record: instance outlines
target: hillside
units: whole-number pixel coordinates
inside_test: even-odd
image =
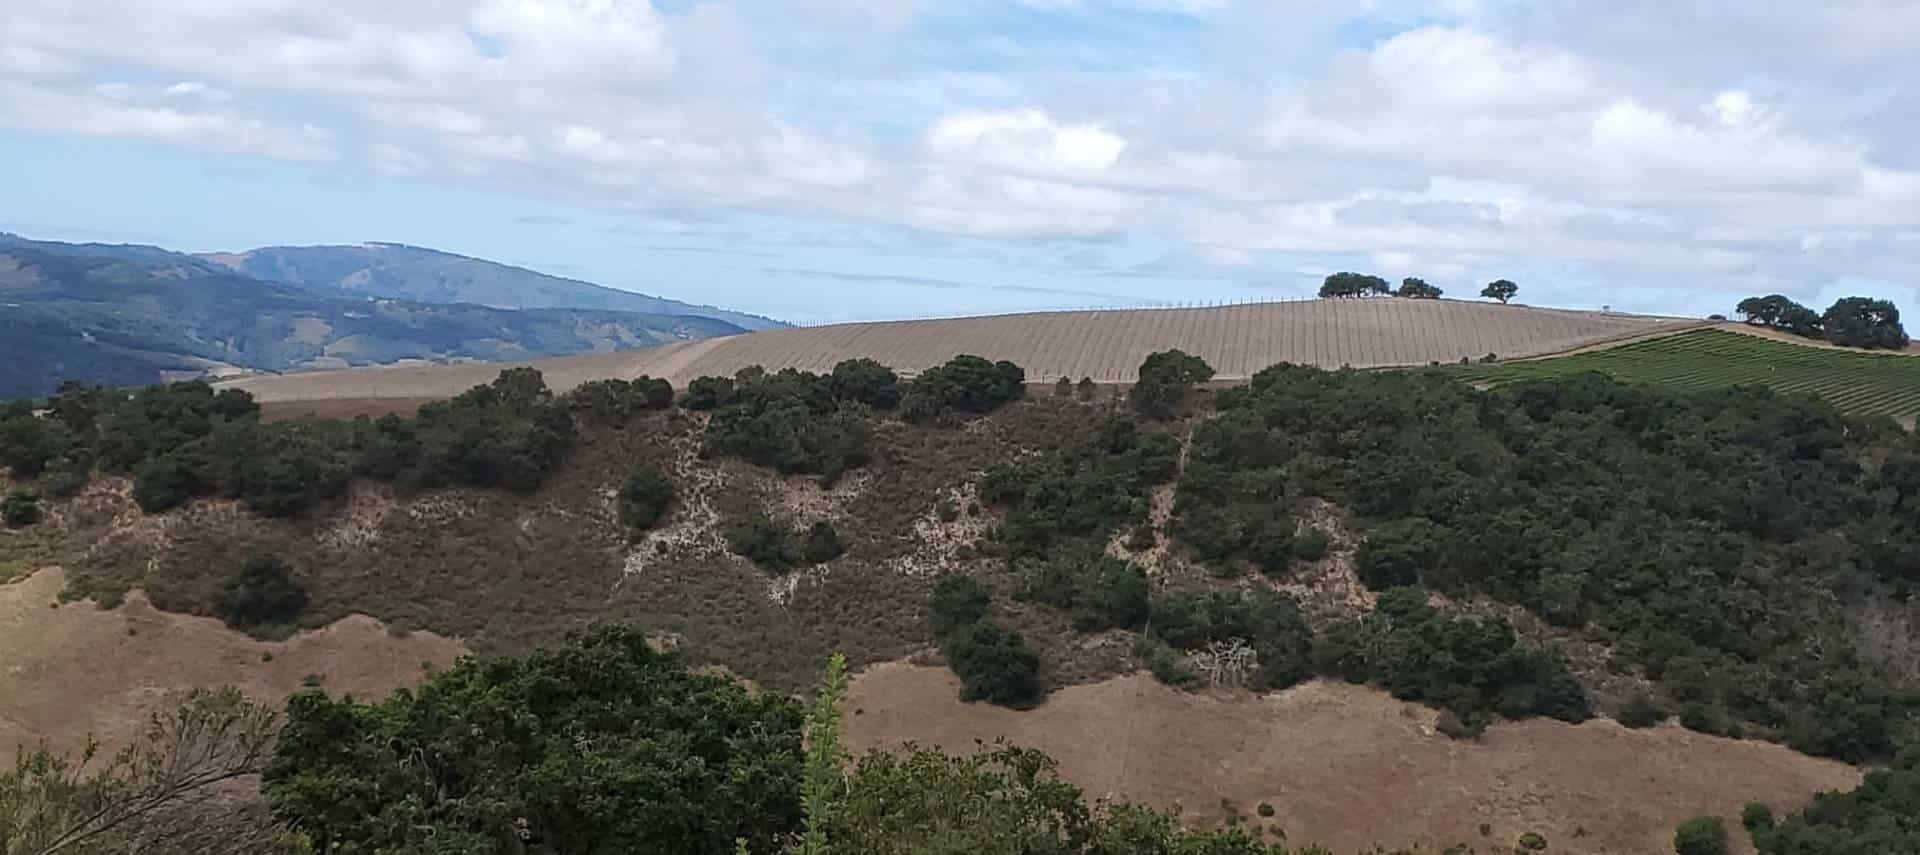
[[[1911,427],[1920,416],[1920,360],[1909,354],[1836,348],[1798,339],[1763,336],[1737,328],[1701,330],[1556,358],[1450,368],[1446,370],[1472,381],[1495,385],[1595,371],[1626,381],[1650,383],[1684,391],[1700,391],[1755,384],[1778,392],[1815,395],[1852,414],[1890,417]]]
[[[304,286],[324,293],[386,298],[438,304],[463,303],[510,309],[577,309],[628,312],[655,315],[682,315],[714,319],[748,330],[774,329],[785,325],[763,317],[626,291],[484,260],[400,244],[370,243],[354,246],[298,246],[266,247],[238,253],[211,253],[200,256],[260,279]]]
[[[513,311],[474,305],[440,304],[321,295],[303,288],[253,279],[201,259],[150,247],[70,244],[34,241],[0,233],[0,365],[0,397],[45,394],[67,380],[131,387],[193,376],[333,368],[411,360],[438,362],[462,360],[510,361],[581,352],[620,350],[737,333],[742,329],[724,321],[695,316],[560,309]]]
[[[1098,382],[1130,382],[1140,361],[1149,353],[1178,346],[1207,360],[1223,380],[1244,379],[1265,366],[1283,362],[1333,368],[1449,364],[1494,354],[1504,359],[1546,354],[1704,323],[1682,319],[1535,308],[1449,300],[1368,299],[1283,302],[1218,308],[1041,313],[937,320],[852,324],[764,332],[720,341],[700,342],[637,353],[600,355],[543,362],[538,366],[557,390],[598,378],[662,377],[681,385],[698,376],[728,376],[747,366],[823,371],[846,358],[870,358],[908,373],[916,372],[962,352],[1020,364],[1035,381],[1088,378]],[[456,366],[443,368],[402,368],[242,380],[233,384],[265,402],[365,398],[444,398],[491,378],[496,367]]]
[[[774,694],[807,692],[834,651],[857,669],[910,659],[951,669],[931,686],[854,696],[846,732],[867,744],[1032,734],[1092,793],[1181,800],[1203,821],[1246,815],[1254,799],[1286,799],[1287,828],[1337,840],[1445,846],[1484,823],[1498,841],[1551,829],[1556,852],[1616,852],[1670,835],[1674,817],[1727,812],[1744,797],[1796,811],[1815,789],[1850,783],[1848,768],[1910,756],[1920,734],[1920,607],[1908,596],[1920,552],[1920,448],[1909,433],[1765,390],[1692,396],[1587,374],[1481,389],[1439,372],[1347,372],[1276,366],[1233,388],[1189,390],[1168,377],[1202,378],[1185,359],[1159,359],[1142,383],[1183,392],[1152,418],[1108,386],[1029,391],[1017,366],[956,358],[903,381],[876,364],[845,363],[828,376],[780,373],[688,383],[676,401],[656,384],[595,383],[556,397],[524,370],[404,418],[264,424],[246,396],[189,384],[122,399],[85,392],[0,418],[0,453],[43,494],[44,517],[0,538],[0,577],[63,567],[67,596],[115,606],[139,588],[157,609],[220,617],[233,629],[273,639],[366,614],[401,632],[424,629],[484,654],[528,654],[596,621],[628,622],[695,665],[724,669]],[[1106,706],[1138,702],[1176,711],[1200,744],[1162,780],[1136,776]],[[1266,727],[1295,727],[1301,758],[1253,757],[1233,739]],[[1372,775],[1397,775],[1392,823],[1352,815]],[[1545,769],[1556,758],[1618,756],[1623,763],[1580,762],[1580,777]],[[1631,750],[1685,754],[1683,764],[1632,763]],[[1353,799],[1316,799],[1298,786],[1346,787]],[[1403,763],[1353,739],[1404,744]],[[89,698],[142,697],[108,681]],[[1301,698],[1331,711],[1287,712]]]

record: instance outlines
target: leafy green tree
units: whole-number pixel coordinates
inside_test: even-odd
[[[962,683],[961,698],[966,701],[985,701],[998,705],[1020,707],[1036,704],[1045,697],[1046,690],[1040,676],[1040,661],[1022,636],[999,626],[991,620],[981,620],[956,631],[943,643],[943,652]]]
[[[871,359],[855,359],[839,362],[832,371],[828,379],[832,394],[836,399],[861,403],[876,409],[891,409],[899,403],[901,394],[899,377],[893,370]]]
[[[602,625],[522,658],[467,660],[376,705],[309,692],[290,699],[286,726],[265,776],[265,794],[276,815],[304,831],[322,852],[622,852],[733,853],[740,839],[755,853],[776,853],[801,826],[802,714],[796,702],[774,693],[753,693],[725,678],[692,674],[672,655],[654,651],[641,631]]]
[[[1150,354],[1139,368],[1137,381],[1128,393],[1128,401],[1135,411],[1149,419],[1165,419],[1171,417],[1179,403],[1185,398],[1195,385],[1206,382],[1214,376],[1214,369],[1199,357],[1175,349]]]
[[[1721,818],[1713,816],[1701,816],[1689,820],[1679,825],[1674,838],[1675,855],[1725,855],[1729,850],[1729,837]]]
[[[1443,290],[1417,277],[1409,277],[1404,279],[1397,293],[1399,297],[1418,299],[1439,299],[1443,294]]]
[[[291,855],[309,851],[303,839],[232,796],[232,791],[265,767],[277,736],[277,718],[272,711],[249,702],[234,688],[194,691],[176,708],[152,715],[143,734],[113,757],[97,757],[98,745],[90,742],[79,754],[55,753],[44,747],[19,751],[11,769],[0,769],[0,850],[12,855],[140,852],[155,855]]]
[[[1501,279],[1491,282],[1483,288],[1480,294],[1483,297],[1497,300],[1503,304],[1508,303],[1518,293],[1518,285],[1510,280]]]
[[[137,506],[147,513],[160,513],[180,506],[202,490],[202,485],[190,466],[176,455],[141,460],[133,469],[134,482],[132,496]]]
[[[1348,272],[1339,272],[1330,275],[1325,279],[1319,293],[1320,298],[1360,297],[1365,296],[1390,294],[1393,290],[1387,281],[1377,276]]]
[[[917,376],[909,385],[903,400],[902,417],[909,421],[921,423],[933,422],[957,414],[980,414],[990,412],[1025,395],[1025,372],[1018,366],[1005,360],[994,362],[974,355],[960,355]]]
[[[39,495],[32,491],[18,490],[8,493],[0,502],[0,523],[12,528],[19,528],[29,526],[39,522],[42,516],[39,504]]]
[[[292,622],[306,608],[309,598],[304,586],[293,577],[292,570],[285,562],[274,556],[258,555],[246,560],[234,575],[228,579],[213,599],[213,612],[230,626],[247,629]]]
[[[624,484],[618,494],[618,511],[620,521],[630,534],[638,534],[654,527],[665,517],[675,498],[676,493],[673,482],[656,467],[645,467],[634,472]]]
[[[1381,524],[1370,529],[1356,556],[1357,567],[1361,578],[1369,587],[1377,590],[1419,584],[1424,573],[1438,561],[1440,542],[1439,531],[1430,520],[1420,517],[1408,517]]]
[[[1901,324],[1898,310],[1891,301],[1861,297],[1848,297],[1836,301],[1821,318],[1821,324],[1828,340],[1835,344],[1852,347],[1904,349],[1910,341]]]

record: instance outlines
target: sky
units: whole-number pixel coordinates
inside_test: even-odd
[[[1464,298],[1495,277],[1520,282],[1523,303],[1691,315],[1728,311],[1738,297],[1779,291],[1820,308],[1841,295],[1869,294],[1920,307],[1920,0],[1536,0],[327,0],[7,0],[0,4],[0,229],[45,239],[151,243],[194,252],[314,243],[402,242],[487,258],[608,285],[810,323],[1086,307],[1218,303],[1305,298],[1334,270],[1421,277]]]

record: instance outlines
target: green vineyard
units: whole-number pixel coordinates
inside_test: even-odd
[[[1920,413],[1920,358],[1893,354],[1873,354],[1803,346],[1719,330],[1701,330],[1563,357],[1448,369],[1468,380],[1496,385],[1522,380],[1558,377],[1585,371],[1598,371],[1625,381],[1652,383],[1683,390],[1700,390],[1747,384],[1766,386],[1778,392],[1812,394],[1824,398],[1843,411],[1857,415],[1887,415],[1911,427]]]

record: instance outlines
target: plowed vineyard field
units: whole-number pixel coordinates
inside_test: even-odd
[[[843,359],[868,357],[910,374],[964,353],[1017,362],[1034,382],[1087,377],[1099,382],[1130,382],[1145,355],[1174,347],[1205,357],[1223,379],[1241,379],[1278,362],[1359,368],[1424,365],[1496,354],[1503,359],[1544,355],[1702,324],[1685,319],[1537,308],[1451,300],[1382,299],[1280,302],[1211,308],[1061,312],[950,319],[852,324],[771,331],[644,350],[553,359],[535,363],[557,390],[602,377],[664,376],[679,386],[700,375],[729,375],[749,365],[824,371]],[[264,402],[367,398],[434,398],[450,396],[493,377],[503,366],[472,364],[361,369],[233,380]]]

